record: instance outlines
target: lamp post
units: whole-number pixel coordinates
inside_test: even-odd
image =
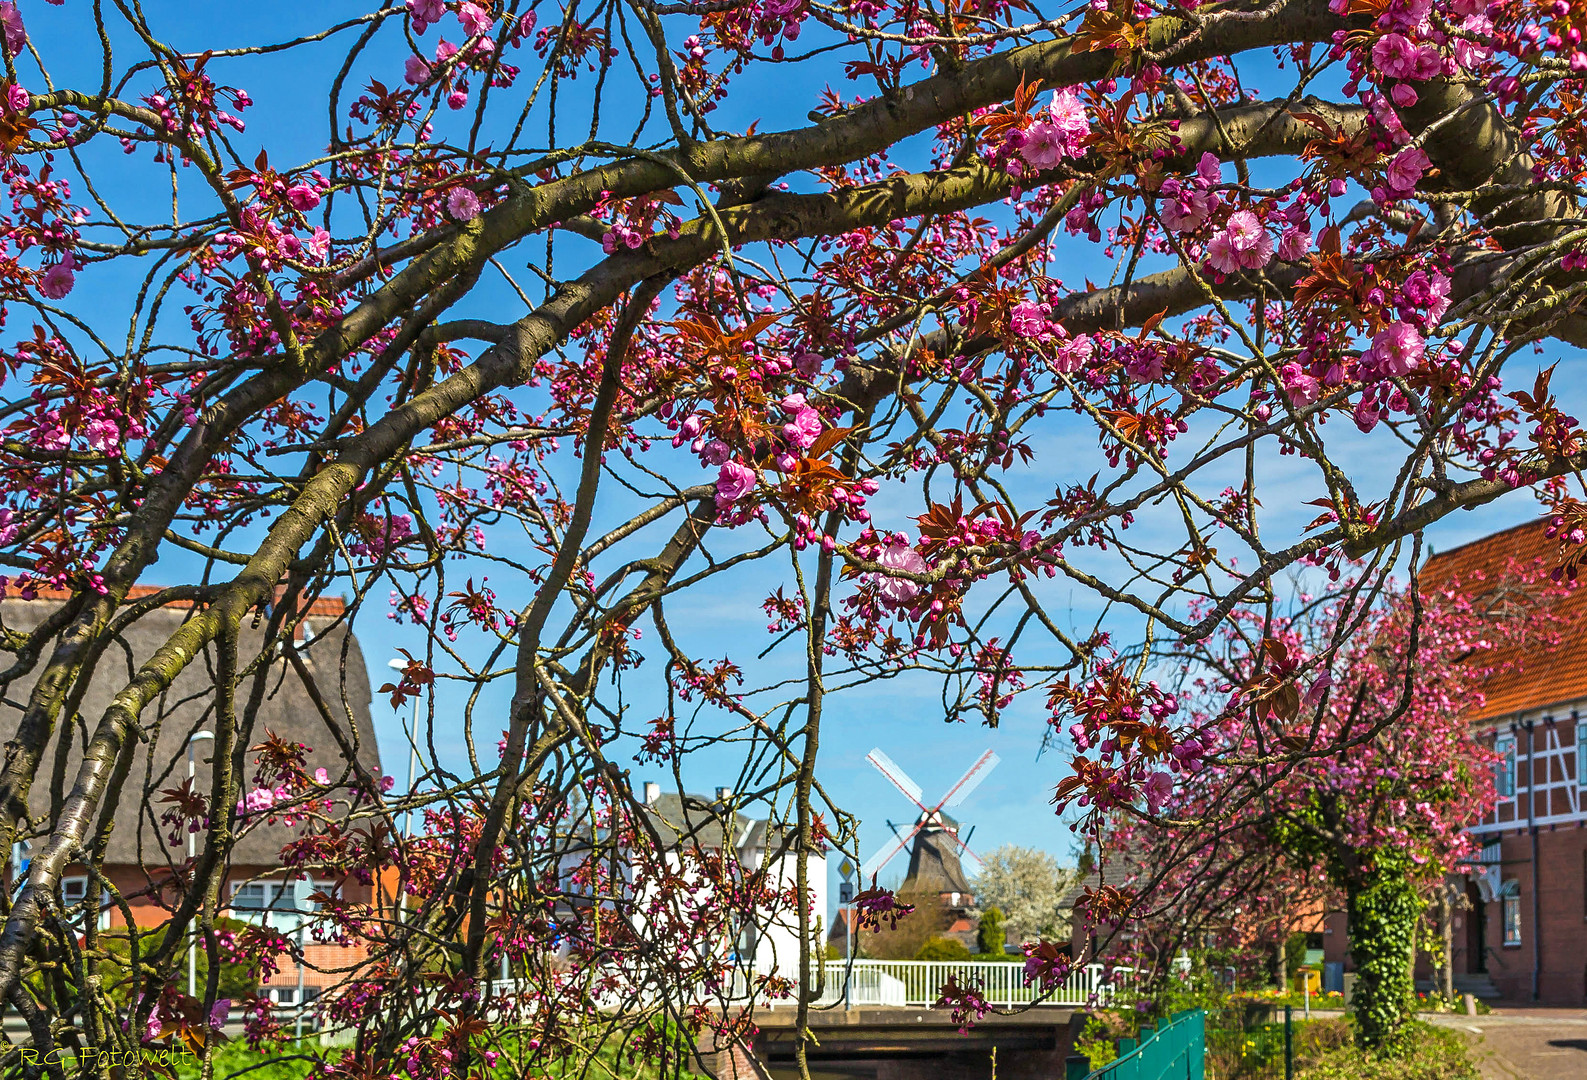
[[[415,782],[418,753],[417,744],[417,718],[418,700],[417,695],[414,700],[410,721],[404,722],[404,729],[410,750],[408,765],[407,788],[408,807],[404,814],[403,835],[407,837],[412,835],[412,819],[413,815],[412,798]],[[406,907],[406,892],[404,884],[399,880],[398,885],[398,918],[399,924],[404,919]],[[407,667],[406,661],[397,658],[393,658],[388,661],[388,667],[400,673]]]
[[[404,724],[405,732],[410,749],[408,765],[407,792],[410,802],[406,811],[403,832],[411,837],[411,830],[413,810],[411,803],[411,798],[415,782],[418,753],[417,742],[417,716],[418,700],[417,695],[414,700],[410,721]],[[388,661],[388,667],[399,672],[405,670],[407,663],[403,660],[395,658]]]
[[[187,742],[187,774],[190,792],[195,775],[195,743],[204,740],[213,742],[215,738],[213,731],[201,730],[193,733]],[[195,933],[188,950],[188,996],[196,999],[196,980],[197,976],[196,957],[197,938]],[[196,857],[196,833],[190,828],[188,834],[188,860],[190,873]]]

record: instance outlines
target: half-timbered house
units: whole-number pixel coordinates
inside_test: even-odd
[[[1480,842],[1481,858],[1454,882],[1462,899],[1453,914],[1453,966],[1456,988],[1504,1000],[1563,1005],[1587,1005],[1587,582],[1546,602],[1557,647],[1483,658],[1498,669],[1483,687],[1485,702],[1468,716],[1478,738],[1498,752],[1494,776],[1498,799],[1492,811],[1472,823],[1469,830]],[[1423,582],[1458,582],[1468,590],[1513,588],[1516,582],[1561,562],[1559,542],[1547,536],[1544,521],[1514,527],[1429,558],[1422,574]],[[1348,933],[1343,914],[1329,916],[1325,945],[1328,961],[1348,971]],[[1418,974],[1432,977],[1424,958]]]

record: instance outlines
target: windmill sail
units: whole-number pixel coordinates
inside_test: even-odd
[[[871,882],[904,847],[910,847],[910,864],[901,891],[966,896],[972,892],[961,861],[961,851],[981,862],[960,835],[958,822],[943,812],[944,808],[958,806],[981,784],[1001,759],[990,749],[983,753],[935,805],[929,806],[923,801],[921,787],[879,747],[867,754],[867,760],[921,811],[912,830],[880,848],[861,869],[861,882]]]

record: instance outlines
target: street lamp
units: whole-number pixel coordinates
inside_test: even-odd
[[[214,741],[216,735],[207,729],[193,732],[187,743],[187,773],[190,793],[195,775],[195,743],[202,740]],[[196,947],[197,941],[195,933],[188,950],[188,996],[196,999]],[[188,834],[188,860],[190,874],[196,857],[196,832],[190,828]]]

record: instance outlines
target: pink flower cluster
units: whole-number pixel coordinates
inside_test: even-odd
[[[1213,268],[1224,274],[1233,273],[1242,269],[1252,270],[1264,267],[1272,260],[1275,250],[1273,240],[1256,214],[1249,210],[1239,210],[1230,215],[1224,229],[1214,236],[1207,246],[1207,259]]]
[[[1090,134],[1091,126],[1085,107],[1071,87],[1056,92],[1044,116],[1036,120],[1020,134],[1017,147],[1025,162],[1038,171],[1056,167],[1062,159],[1082,156],[1085,138]]]
[[[1195,178],[1187,185],[1175,177],[1166,178],[1159,191],[1160,199],[1159,214],[1166,226],[1178,233],[1188,233],[1200,228],[1219,205],[1219,197],[1208,189],[1221,182],[1221,163],[1215,155],[1205,151],[1199,161]]]

